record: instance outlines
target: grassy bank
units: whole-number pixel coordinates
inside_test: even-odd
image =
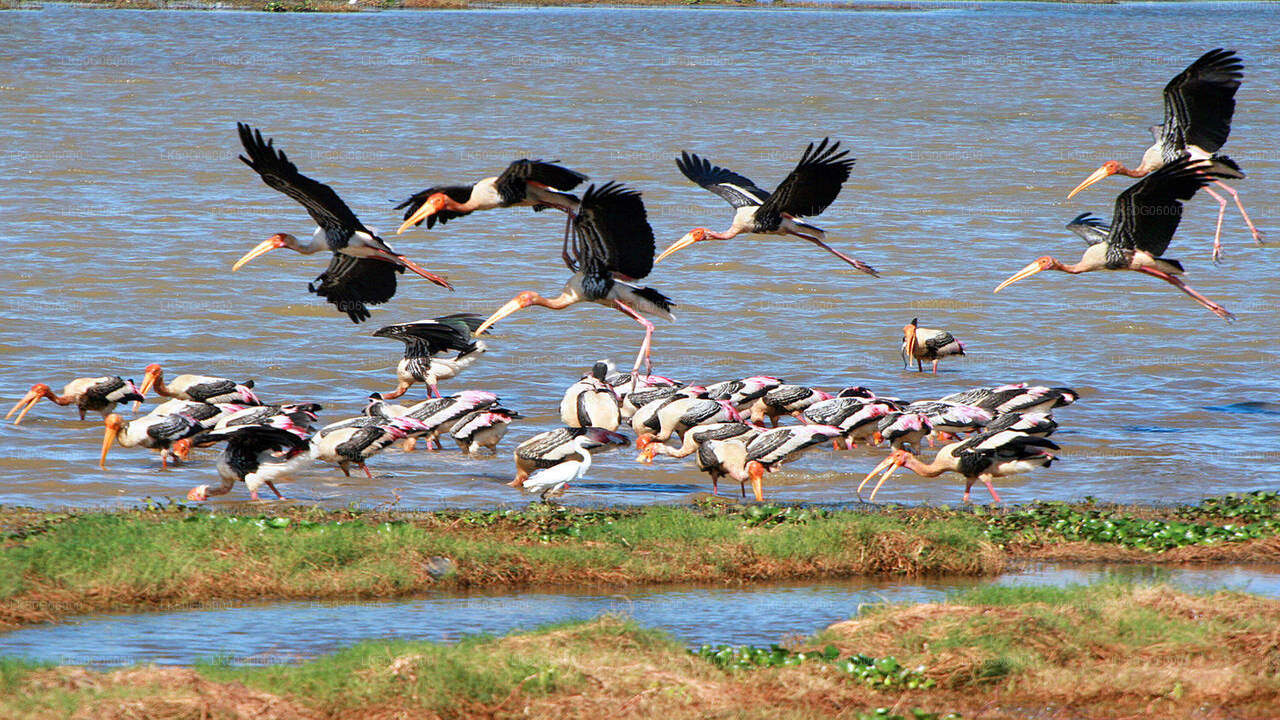
[[[280,718],[533,717],[596,718],[811,717],[941,719],[956,713],[965,718],[1270,718],[1280,703],[1279,602],[1238,594],[1191,595],[1167,588],[1107,584],[1065,589],[989,587],[940,604],[874,607],[858,619],[836,625],[792,650],[807,651],[803,658],[780,650],[751,654],[757,661],[725,664],[690,652],[669,636],[611,617],[496,638],[474,638],[452,645],[418,642],[368,642],[299,665],[233,667],[212,663],[190,668],[139,667],[102,673],[79,668],[0,663],[0,717],[61,718],[80,714],[97,718]],[[872,672],[850,672],[849,667],[865,660]]]
[[[432,591],[481,587],[616,587],[677,582],[736,583],[863,576],[994,575],[1021,560],[1183,562],[1275,562],[1280,553],[1280,497],[1274,492],[1206,500],[1202,505],[1167,509],[1117,508],[1051,503],[1003,511],[893,508],[872,511],[720,504],[587,511],[536,505],[522,511],[463,512],[332,511],[305,507],[279,508],[271,515],[215,513],[178,504],[117,512],[54,513],[0,508],[0,627],[9,627],[92,611],[194,606],[202,603],[262,599],[355,599],[403,597]]]

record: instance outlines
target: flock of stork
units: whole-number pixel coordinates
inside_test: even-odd
[[[615,182],[588,185],[580,196],[571,193],[588,177],[551,161],[515,160],[499,175],[467,185],[430,186],[396,207],[405,213],[397,234],[424,223],[429,229],[482,210],[520,206],[563,211],[567,217],[560,257],[573,275],[555,298],[522,291],[486,319],[465,313],[385,327],[373,334],[405,342],[394,391],[371,396],[363,414],[315,430],[318,404],[262,405],[251,383],[184,374],[166,384],[160,365],[147,366],[142,387],[117,376],[76,379],[57,395],[45,384],[36,384],[6,417],[21,409],[17,422],[42,398],[105,416],[101,466],[113,444],[159,450],[163,467],[197,447],[228,443],[218,465],[221,484],[196,486],[187,496],[194,501],[225,493],[244,480],[254,500],[263,484],[282,497],[273,482],[294,475],[313,460],[363,468],[372,454],[403,440],[408,451],[420,437],[433,447],[448,433],[467,454],[495,448],[518,413],[502,406],[493,393],[471,390],[441,398],[437,383],[452,379],[487,351],[481,337],[495,322],[532,305],[556,309],[587,301],[616,309],[644,326],[645,336],[629,373],[602,361],[567,391],[560,406],[564,427],[534,436],[515,448],[517,475],[511,484],[548,497],[588,471],[593,451],[631,443],[616,430],[629,419],[642,460],[693,455],[714,482],[729,476],[762,500],[763,475],[811,447],[887,443],[893,451],[863,482],[882,472],[870,498],[899,466],[929,477],[951,470],[966,477],[965,500],[979,478],[999,503],[991,479],[1052,463],[1058,446],[1045,438],[1057,427],[1049,411],[1076,400],[1071,389],[1003,385],[910,404],[854,386],[834,394],[761,375],[707,385],[686,385],[651,373],[652,316],[673,321],[672,302],[664,293],[638,284],[660,260],[697,242],[754,233],[790,236],[812,243],[874,278],[878,271],[828,245],[825,231],[802,219],[820,214],[836,199],[855,162],[839,144],[826,139],[808,146],[797,165],[772,193],[696,154],[681,153],[676,166],[689,180],[726,200],[735,209],[732,223],[724,233],[697,227],[659,255],[640,193]],[[1204,54],[1165,86],[1164,119],[1137,169],[1109,161],[1073,190],[1068,197],[1115,173],[1141,179],[1118,195],[1111,225],[1084,213],[1066,226],[1090,243],[1081,260],[1071,265],[1043,256],[1000,284],[995,292],[1045,269],[1077,274],[1097,270],[1133,270],[1168,282],[1223,319],[1233,319],[1229,311],[1182,283],[1180,262],[1163,256],[1179,224],[1183,203],[1204,187],[1220,204],[1212,258],[1217,263],[1226,199],[1208,186],[1216,185],[1233,198],[1256,241],[1261,237],[1227,180],[1244,177],[1237,164],[1218,152],[1227,139],[1243,67],[1236,53],[1219,49]],[[308,287],[358,323],[370,318],[369,306],[390,300],[405,269],[450,290],[450,282],[395,251],[361,221],[330,187],[306,176],[258,130],[238,124],[244,162],[269,186],[298,201],[318,225],[309,241],[278,232],[238,259],[233,270],[274,248],[333,253],[328,268]],[[915,320],[903,329],[903,360],[932,361],[964,350],[946,331],[919,328]],[[141,403],[151,388],[171,400],[127,424],[114,410],[119,402]],[[426,383],[428,398],[408,407],[391,403],[417,383]],[[928,464],[915,456],[937,439],[948,442]],[[802,424],[778,426],[778,419],[789,414]]]

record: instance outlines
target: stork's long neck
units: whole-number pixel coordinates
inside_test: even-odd
[[[908,455],[903,464],[910,470],[923,477],[936,477],[949,470],[954,469],[950,466],[949,457],[945,457],[943,453],[939,453],[931,462],[927,464],[917,459],[916,457]]]
[[[313,254],[328,249],[327,237],[323,228],[317,227],[314,231],[312,236],[309,241],[303,242],[300,238],[295,251],[305,255]]]

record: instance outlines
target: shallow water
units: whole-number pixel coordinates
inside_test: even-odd
[[[677,586],[606,594],[522,592],[515,594],[471,593],[402,601],[353,603],[295,602],[124,615],[85,616],[61,624],[31,627],[0,635],[0,656],[19,656],[68,664],[118,665],[142,662],[185,664],[218,655],[241,665],[297,661],[366,639],[419,639],[451,641],[479,633],[499,634],[557,622],[586,619],[609,613],[630,616],[643,626],[660,627],[693,646],[704,644],[767,644],[811,635],[830,624],[856,616],[867,604],[940,601],[956,591],[989,583],[1004,585],[1066,585],[1112,579],[1140,582],[1166,582],[1191,590],[1231,589],[1280,598],[1280,573],[1274,568],[1167,569],[1158,567],[1068,568],[1045,566],[986,580],[955,578],[921,582],[853,581],[806,584],[769,584],[740,587]]]
[[[1065,201],[1066,192],[1107,158],[1135,164],[1161,111],[1159,88],[1200,53],[1218,43],[1240,51],[1247,67],[1228,151],[1251,175],[1237,185],[1259,225],[1280,239],[1278,7],[1270,4],[1073,5],[967,3],[921,11],[853,12],[705,9],[524,9],[351,15],[109,11],[56,6],[2,14],[0,46],[0,235],[8,260],[0,271],[0,396],[16,400],[31,383],[107,373],[139,377],[145,364],[256,380],[265,400],[319,400],[331,421],[356,411],[369,391],[389,388],[400,344],[368,336],[378,326],[456,311],[490,312],[521,288],[553,293],[568,275],[558,260],[559,219],[520,211],[492,212],[395,239],[400,249],[456,283],[454,295],[411,277],[368,324],[355,327],[305,290],[327,261],[276,252],[231,275],[231,262],[274,231],[311,232],[308,217],[237,162],[236,119],[261,125],[307,173],[332,184],[370,226],[395,228],[391,202],[434,182],[480,178],[523,156],[558,158],[600,180],[617,178],[643,190],[661,248],[695,225],[727,226],[728,206],[683,180],[671,162],[680,149],[696,150],[769,186],[782,178],[808,141],[828,134],[846,141],[858,160],[855,176],[820,222],[837,246],[883,270],[881,281],[854,274],[815,250],[775,238],[704,244],[665,260],[647,281],[679,302],[679,321],[657,330],[656,371],[693,382],[764,373],[832,389],[856,383],[910,398],[934,397],[973,385],[1023,380],[1076,387],[1084,400],[1060,412],[1064,461],[1046,471],[1001,482],[1006,499],[1194,500],[1202,495],[1271,486],[1277,414],[1275,247],[1256,247],[1233,212],[1223,224],[1228,262],[1215,269],[1207,258],[1217,208],[1209,197],[1195,198],[1169,254],[1187,262],[1190,283],[1235,311],[1240,322],[1228,326],[1154,279],[1125,275],[1035,278],[992,296],[997,282],[1046,252],[1074,259],[1083,246],[1061,226],[1083,210],[1109,216],[1119,179]],[[524,500],[506,486],[514,442],[554,425],[560,392],[599,356],[628,362],[641,336],[636,325],[594,305],[556,313],[531,309],[499,325],[488,358],[446,389],[486,388],[527,415],[493,459],[391,451],[373,461],[374,482],[321,468],[286,489],[297,498],[334,504],[387,502],[398,492],[405,507],[484,506]],[[214,477],[212,454],[166,474],[143,452],[119,451],[106,474],[95,467],[101,427],[46,403],[22,426],[0,428],[0,502],[39,505],[131,504],[145,496],[177,495]],[[708,486],[690,464],[637,465],[628,452],[603,456],[567,502],[644,503],[685,499]],[[771,499],[840,502],[880,455],[861,451],[809,455],[769,479]],[[954,331],[970,352],[933,378],[900,369],[900,327],[913,317]],[[958,502],[958,480],[901,477],[879,495],[890,502]],[[1185,30],[1221,28],[1215,39]]]

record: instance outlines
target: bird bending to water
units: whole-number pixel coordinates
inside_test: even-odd
[[[66,384],[61,394],[55,394],[47,384],[37,382],[4,417],[5,421],[21,408],[14,424],[20,424],[27,413],[43,398],[62,406],[76,404],[81,421],[88,411],[100,412],[104,418],[113,412],[118,403],[134,401],[141,402],[145,397],[132,380],[126,380],[116,375],[91,378],[78,378]]]
[[[970,489],[976,480],[982,480],[996,503],[1002,502],[991,482],[993,478],[1028,472],[1036,467],[1048,467],[1056,457],[1053,453],[1060,448],[1057,444],[1045,438],[1010,430],[1002,430],[982,434],[944,446],[930,463],[922,462],[906,449],[897,449],[869,473],[863,484],[878,472],[885,470],[871,494],[870,501],[874,501],[875,494],[887,478],[899,467],[905,467],[923,477],[935,477],[945,472],[956,472],[966,478],[963,502],[970,502]]]

